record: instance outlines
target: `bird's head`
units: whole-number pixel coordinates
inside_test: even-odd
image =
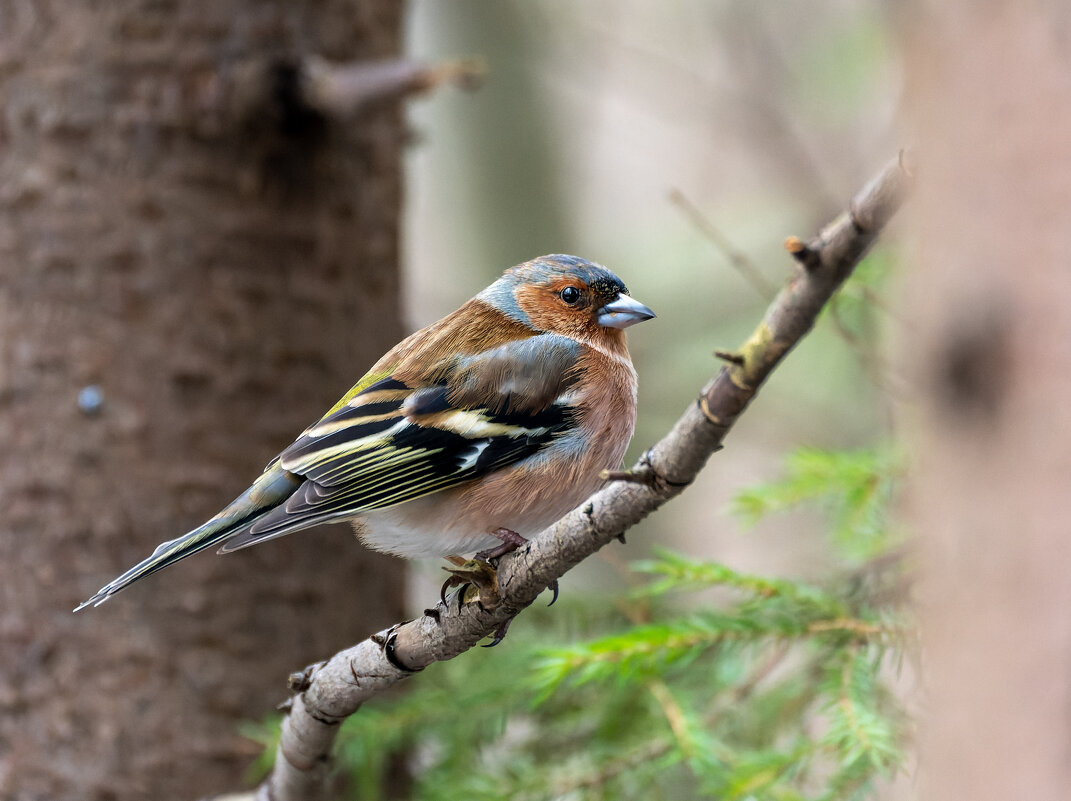
[[[593,344],[606,343],[623,343],[623,329],[656,316],[649,308],[630,297],[624,283],[605,267],[575,256],[555,254],[540,257],[511,268],[497,281],[478,296],[513,318],[539,331],[558,334]]]

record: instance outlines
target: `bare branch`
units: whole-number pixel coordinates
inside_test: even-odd
[[[249,59],[200,75],[189,91],[188,123],[202,136],[215,137],[233,131],[236,126],[247,135],[278,136],[281,125],[292,139],[296,135],[291,129],[314,128],[322,120],[346,122],[382,105],[414,95],[426,93],[448,83],[467,90],[476,89],[488,69],[481,59],[461,59],[432,63],[401,59],[350,62],[330,61],[314,54]],[[174,121],[179,125],[185,118],[179,114]]]
[[[778,363],[813,326],[821,309],[858,263],[901,203],[910,177],[898,158],[887,166],[853,198],[847,210],[807,243],[794,239],[794,255],[807,251],[806,264],[771,303],[762,322],[660,442],[652,447],[628,475],[612,474],[613,482],[514,553],[502,558],[498,571],[501,601],[494,609],[460,601],[457,593],[418,619],[399,624],[331,657],[328,661],[306,669],[294,686],[305,688],[295,696],[284,724],[273,773],[256,792],[256,798],[284,801],[319,798],[322,791],[338,726],[365,702],[433,662],[450,659],[471,648],[533,602],[538,595],[575,565],[618,537],[691,483]]]
[[[465,89],[475,89],[486,72],[486,65],[478,59],[458,60],[429,64],[402,59],[370,62],[337,63],[314,57],[307,57],[302,65],[306,97],[309,104],[327,115],[342,118],[354,116],[374,103],[426,92],[445,84],[452,83]]]

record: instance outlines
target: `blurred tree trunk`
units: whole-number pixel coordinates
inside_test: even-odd
[[[904,316],[913,323],[906,351],[924,392],[913,421],[919,463],[912,491],[912,509],[924,549],[927,584],[923,614],[928,688],[921,757],[923,799],[1067,799],[1071,781],[1071,308],[1071,60],[1066,45],[1071,18],[1064,3],[913,1],[902,8],[909,107],[919,148],[919,197],[912,207],[920,252],[907,289]]]
[[[0,797],[24,799],[187,799],[235,788],[254,749],[237,732],[240,721],[264,717],[285,696],[287,674],[401,617],[401,563],[364,552],[340,526],[307,532],[225,558],[202,554],[136,585],[100,608],[72,615],[72,607],[157,545],[199,523],[242,490],[271,457],[326,408],[400,335],[397,260],[401,116],[388,108],[341,126],[295,103],[292,58],[308,53],[344,60],[393,57],[399,48],[400,5],[386,0],[140,2],[121,0],[107,3],[5,3],[0,8],[0,528]],[[244,98],[233,80],[258,62],[265,81]]]
[[[577,188],[562,186],[556,133],[540,77],[535,74],[536,54],[544,47],[538,10],[521,3],[488,3],[483,0],[434,0],[412,4],[415,49],[433,60],[457,53],[476,52],[486,59],[491,77],[469,104],[440,107],[436,142],[422,154],[426,165],[418,176],[434,195],[444,194],[447,200],[433,199],[433,207],[463,208],[464,213],[446,222],[435,215],[418,229],[435,240],[412,243],[419,269],[421,260],[431,267],[413,292],[418,308],[424,298],[438,299],[445,293],[462,303],[469,294],[455,285],[438,287],[444,280],[435,266],[445,257],[455,269],[469,265],[510,265],[532,258],[533,254],[576,251],[575,236],[564,193]],[[472,277],[475,284],[493,277],[482,271]],[[437,148],[450,157],[432,159],[432,150]],[[424,113],[433,113],[431,103]]]

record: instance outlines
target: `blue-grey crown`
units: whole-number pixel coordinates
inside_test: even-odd
[[[576,276],[599,293],[611,298],[620,293],[627,294],[627,288],[615,274],[603,266],[580,257],[566,254],[549,254],[510,268],[497,280],[477,296],[498,308],[512,318],[525,324],[531,324],[528,316],[518,307],[513,291],[521,283],[548,283],[566,276]]]

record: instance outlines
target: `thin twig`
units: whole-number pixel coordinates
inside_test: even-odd
[[[670,201],[680,209],[694,226],[716,247],[762,298],[768,302],[773,298],[776,292],[776,287],[768,281],[762,273],[746,254],[736,248],[728,239],[698,208],[681,190],[674,188],[669,193]]]

